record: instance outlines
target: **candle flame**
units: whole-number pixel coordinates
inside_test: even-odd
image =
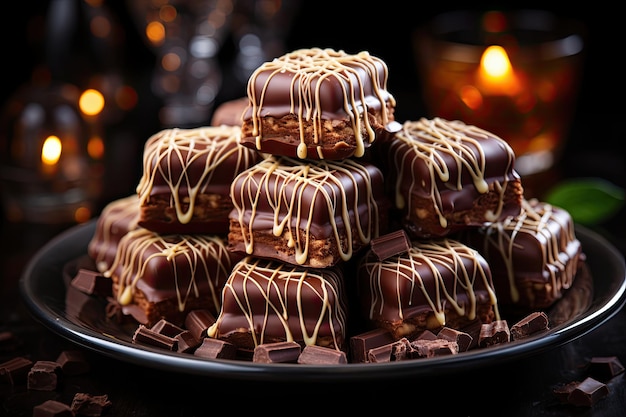
[[[513,95],[518,93],[520,89],[519,81],[514,71],[506,51],[503,47],[496,45],[492,45],[485,50],[481,58],[479,74],[481,89],[484,93]]]
[[[506,52],[501,46],[493,45],[487,48],[483,54],[481,60],[481,66],[488,75],[495,78],[501,78],[512,72],[512,67]]]
[[[55,164],[59,161],[61,154],[62,149],[62,145],[60,140],[57,136],[51,135],[45,139],[42,149],[41,159],[44,164],[50,166]]]
[[[98,90],[92,89],[88,89],[83,92],[79,99],[79,106],[82,112],[87,115],[92,116],[99,114],[103,110],[105,103],[104,97]]]

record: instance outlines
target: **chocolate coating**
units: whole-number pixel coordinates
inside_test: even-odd
[[[229,192],[230,184],[237,174],[256,163],[260,157],[255,151],[239,146],[241,127],[221,125],[204,127],[193,129],[166,129],[150,137],[145,145],[143,159],[143,174],[137,187],[140,209],[139,225],[159,233],[225,233],[229,230],[227,216],[232,207]]]
[[[384,194],[382,173],[375,165],[351,160],[337,161],[309,161],[305,163],[291,158],[270,156],[242,173],[234,180],[231,191],[234,208],[230,213],[231,227],[229,235],[229,249],[240,253],[284,261],[297,265],[323,267],[349,260],[355,252],[366,245],[386,227],[387,213],[387,201]],[[312,253],[319,242],[330,249],[325,254]]]
[[[565,290],[571,287],[579,268],[582,254],[581,243],[576,237],[572,218],[566,210],[535,199],[523,201],[523,210],[519,215],[487,226],[462,232],[458,238],[479,251],[489,262],[494,278],[494,284],[501,305],[522,307],[532,309],[546,308],[562,297]]]
[[[496,293],[493,288],[491,272],[485,259],[475,250],[455,240],[445,239],[422,241],[413,241],[409,251],[381,261],[371,250],[362,258],[357,267],[357,282],[362,314],[374,324],[392,331],[397,338],[402,336],[411,337],[426,329],[437,329],[447,325],[454,328],[480,317],[480,306],[495,307],[495,316],[498,317]]]
[[[386,63],[364,51],[355,55],[329,49],[312,48],[296,50],[261,65],[250,77],[247,88],[249,104],[243,115],[242,144],[266,153],[300,158],[338,160],[352,156],[361,157],[366,149],[376,138],[376,130],[393,120],[394,98],[386,89],[388,75]],[[286,123],[292,127],[284,129]]]
[[[415,237],[441,237],[470,226],[479,226],[485,223],[498,221],[520,213],[522,192],[519,176],[514,169],[515,156],[511,148],[505,141],[486,131],[459,121],[448,121],[438,118],[430,120],[423,118],[417,121],[408,121],[385,137],[380,146],[381,164],[386,180],[387,192],[408,231]]]
[[[222,309],[214,324],[207,331],[208,336],[229,341],[239,348],[253,350],[257,345],[283,341],[294,341],[305,345],[318,345],[343,350],[346,339],[347,304],[342,271],[336,267],[321,269],[305,268],[257,258],[247,257],[235,265],[223,291]]]

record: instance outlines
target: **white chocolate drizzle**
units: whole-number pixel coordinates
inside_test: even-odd
[[[447,227],[447,220],[443,212],[442,191],[455,190],[460,191],[463,187],[463,174],[469,175],[476,190],[482,194],[489,192],[489,186],[485,177],[487,159],[480,141],[475,138],[482,138],[500,142],[502,151],[508,153],[508,166],[502,177],[504,182],[495,181],[492,188],[500,194],[499,205],[496,210],[485,213],[488,221],[497,221],[501,216],[503,205],[503,196],[507,186],[507,172],[512,171],[515,158],[512,148],[503,140],[493,134],[474,126],[465,124],[460,121],[449,121],[439,118],[430,119],[422,118],[417,121],[406,121],[395,137],[399,142],[407,144],[415,152],[407,152],[403,148],[401,157],[397,155],[392,159],[400,164],[396,167],[398,174],[394,187],[396,208],[405,209],[407,203],[406,212],[411,213],[413,209],[405,200],[400,188],[405,179],[404,172],[412,167],[415,160],[420,159],[428,168],[431,180],[428,191],[442,228]],[[416,176],[417,172],[413,172],[408,195],[412,195],[414,187],[424,187],[427,180]],[[448,165],[443,155],[453,158],[457,175],[453,179]],[[440,189],[436,177],[445,184],[445,190]]]
[[[453,239],[444,238],[438,240],[414,241],[408,252],[380,261],[375,257],[365,257],[358,268],[365,268],[365,276],[369,278],[368,287],[370,300],[369,318],[398,316],[393,320],[401,321],[407,319],[404,309],[420,307],[414,303],[418,297],[415,292],[420,292],[440,326],[446,326],[446,309],[452,309],[460,316],[466,317],[470,320],[475,319],[477,314],[477,300],[475,289],[479,281],[487,292],[497,318],[499,319],[497,300],[487,263],[477,251]],[[394,288],[394,293],[384,291],[385,288]],[[396,279],[395,285],[383,281]],[[459,302],[459,296],[468,301],[463,303]],[[404,292],[408,283],[409,293]],[[392,296],[385,300],[385,295]]]
[[[266,201],[273,210],[273,235],[284,236],[288,239],[288,246],[294,248],[296,263],[302,265],[308,263],[311,230],[316,210],[325,210],[324,216],[328,222],[341,259],[346,261],[352,258],[354,246],[352,226],[357,228],[357,237],[362,245],[368,244],[372,238],[377,237],[379,230],[379,208],[374,191],[370,174],[365,166],[352,160],[332,161],[323,160],[302,162],[288,157],[279,157],[271,155],[237,176],[231,187],[231,195],[234,207],[231,218],[239,222],[242,231],[247,230],[242,236],[247,254],[253,254],[255,242],[253,236],[259,201]],[[364,214],[359,206],[361,200],[367,202],[367,209]],[[346,187],[350,190],[353,197],[347,196]],[[359,198],[359,193],[365,193],[365,198]],[[339,216],[342,224],[336,224]],[[344,180],[352,184],[343,184]],[[245,216],[249,216],[246,225]],[[346,248],[341,244],[346,241]]]
[[[290,102],[290,113],[296,115],[299,123],[300,141],[297,151],[297,156],[302,159],[307,158],[307,149],[304,137],[304,121],[312,121],[314,129],[314,143],[319,144],[324,125],[321,92],[325,80],[333,78],[338,82],[342,89],[344,103],[343,108],[351,121],[357,145],[354,155],[359,158],[365,153],[364,140],[362,133],[362,122],[368,135],[367,139],[371,144],[375,139],[375,134],[368,117],[368,107],[372,105],[372,100],[378,100],[384,125],[391,121],[386,102],[395,107],[395,99],[387,91],[388,68],[384,61],[364,51],[354,55],[348,54],[341,50],[337,51],[330,49],[313,48],[296,50],[259,66],[251,76],[248,82],[247,92],[252,110],[253,134],[256,138],[256,147],[260,150],[263,137],[261,120],[264,116],[265,102],[271,94],[268,86],[276,74],[288,73],[293,74],[289,88]],[[263,88],[257,93],[256,86],[257,78],[263,73],[269,73]],[[370,83],[374,96],[365,96]],[[318,146],[318,156],[321,160],[324,156]],[[363,72],[368,81],[363,81]],[[332,111],[336,109],[325,109]]]
[[[233,178],[239,172],[256,162],[255,151],[239,145],[241,130],[239,126],[220,125],[203,127],[191,129],[166,129],[150,137],[144,146],[143,173],[137,188],[141,206],[150,199],[154,186],[155,178],[162,177],[171,191],[171,200],[170,205],[175,208],[178,221],[183,224],[189,223],[192,219],[198,195],[204,193],[209,185],[215,182],[229,184],[224,178],[214,178],[215,169],[236,154],[237,161],[233,174]],[[204,164],[204,170],[201,175],[196,178],[190,168],[192,164]],[[187,210],[183,209],[184,203],[188,203]],[[186,190],[185,194],[180,192]]]
[[[116,275],[118,286],[116,298],[121,305],[131,304],[137,287],[147,274],[158,274],[171,273],[172,286],[176,293],[178,308],[180,312],[184,311],[188,298],[209,297],[218,312],[221,302],[221,286],[226,280],[232,268],[231,261],[226,245],[226,240],[218,236],[201,234],[193,235],[161,235],[140,227],[127,233],[120,241],[114,263],[103,275],[110,277]],[[206,279],[211,294],[201,293],[198,279]],[[189,278],[188,285],[183,286],[181,278]],[[188,266],[179,271],[179,261]],[[149,296],[144,289],[145,296],[150,302]],[[167,265],[161,265],[164,260]],[[189,274],[182,277],[182,273]]]
[[[222,310],[207,332],[208,337],[221,337],[234,329],[226,330],[222,327],[229,327],[228,317],[240,313],[248,323],[248,328],[243,330],[249,331],[255,346],[263,343],[269,338],[284,337],[286,341],[303,341],[306,346],[320,344],[319,338],[331,338],[333,347],[340,351],[346,336],[347,306],[344,298],[342,278],[338,269],[332,268],[322,269],[308,268],[251,257],[246,257],[235,265],[230,276],[223,289],[223,299],[225,303],[232,301],[239,311],[235,312],[231,306]],[[274,326],[277,321],[280,325]]]
[[[504,221],[491,224],[484,228],[484,252],[489,260],[488,248],[495,248],[504,261],[510,290],[510,297],[513,302],[519,302],[520,298],[519,285],[524,280],[517,277],[518,268],[515,263],[515,254],[525,250],[540,248],[541,260],[537,263],[543,266],[542,276],[545,281],[540,285],[550,290],[553,299],[560,298],[561,291],[568,288],[572,285],[578,265],[575,260],[580,250],[580,242],[576,239],[573,222],[570,215],[547,203],[538,201],[534,199],[529,200],[523,199],[522,204],[522,212],[517,216],[508,218]],[[538,242],[531,248],[525,248],[522,238],[523,235],[529,235],[529,242]]]

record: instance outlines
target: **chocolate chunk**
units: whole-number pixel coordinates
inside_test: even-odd
[[[374,363],[391,362],[406,360],[412,358],[412,348],[407,338],[401,338],[401,339],[392,343],[370,349],[368,352],[368,362]]]
[[[98,417],[102,415],[104,411],[112,405],[112,404],[109,400],[107,395],[93,395],[85,393],[76,393],[73,398],[71,406],[71,409],[76,415],[92,417]]]
[[[527,337],[541,331],[549,329],[549,322],[546,313],[542,312],[533,312],[516,323],[511,327],[510,332],[512,339],[517,340]]]
[[[201,344],[201,340],[195,338],[188,330],[184,330],[184,331],[178,334],[174,337],[177,341],[178,346],[176,351],[183,353],[188,353],[192,351],[197,348]]]
[[[368,350],[385,345],[394,342],[395,340],[390,332],[385,329],[377,328],[354,336],[353,335],[350,339],[351,362],[356,363],[364,363],[368,362]]]
[[[424,340],[434,340],[438,338],[432,331],[428,330],[425,330],[421,332],[415,339]]]
[[[27,376],[27,387],[29,390],[52,391],[56,389],[60,381],[62,374],[61,366],[57,362],[40,360],[35,362],[31,368]]]
[[[619,359],[615,356],[610,356],[606,357],[593,357],[590,362],[588,371],[590,376],[600,381],[607,381],[619,374],[623,373],[625,369]]]
[[[237,348],[229,342],[218,339],[207,337],[203,339],[201,343],[194,352],[194,355],[205,358],[216,359],[234,359],[237,354]]]
[[[569,396],[572,392],[580,383],[580,381],[572,381],[566,384],[560,384],[554,387],[552,392],[555,396],[561,403],[566,404]]]
[[[319,365],[330,364],[347,364],[347,358],[346,353],[340,350],[314,345],[308,345],[303,348],[301,353],[296,363],[303,364]]]
[[[66,350],[61,352],[56,361],[60,365],[62,370],[65,375],[78,375],[86,373],[90,370],[90,364],[86,360],[84,355],[82,351],[76,350]]]
[[[210,326],[214,324],[216,320],[214,316],[208,310],[200,309],[198,310],[193,310],[188,313],[185,319],[184,324],[185,328],[190,331],[193,336],[197,339],[200,340],[207,337],[207,330]]]
[[[450,341],[456,342],[458,346],[458,351],[461,352],[467,351],[471,345],[473,340],[472,336],[468,333],[458,330],[447,327],[443,327],[437,335],[438,338],[443,339]]]
[[[177,350],[177,343],[178,343],[176,339],[153,331],[144,325],[139,325],[133,336],[132,343],[136,343],[154,346],[157,347],[168,350],[175,351]]]
[[[370,245],[372,251],[377,257],[381,261],[396,255],[406,252],[410,249],[411,245],[410,239],[403,229],[397,230],[371,240]]]
[[[428,358],[447,355],[458,354],[458,346],[457,342],[444,339],[436,339],[432,340],[424,339],[416,339],[410,343],[412,349],[411,354],[411,358]]]
[[[112,280],[104,276],[98,272],[82,268],[77,271],[77,273],[70,283],[75,288],[86,294],[93,295],[112,296]]]
[[[297,363],[298,357],[300,356],[302,348],[297,342],[273,342],[271,343],[264,343],[255,347],[253,354],[253,362],[262,363]]]
[[[58,401],[54,400],[48,400],[43,403],[33,407],[33,417],[74,417],[74,413],[68,405]]]
[[[153,325],[150,329],[155,332],[173,338],[185,330],[168,321],[164,319],[161,319]]]
[[[32,360],[22,357],[17,357],[5,362],[0,363],[0,383],[17,384],[25,381],[28,374],[33,364]]]
[[[591,406],[601,399],[605,397],[609,394],[608,386],[605,384],[590,377],[588,377],[577,385],[568,396],[568,403],[577,406]]]
[[[482,324],[478,343],[479,347],[485,347],[510,342],[510,331],[506,320],[496,320],[490,323],[486,323]]]

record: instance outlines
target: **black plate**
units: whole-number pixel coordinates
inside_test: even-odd
[[[317,366],[292,364],[259,364],[243,361],[202,359],[189,354],[165,351],[161,349],[139,346],[132,343],[132,333],[137,326],[126,328],[106,320],[103,301],[86,295],[81,308],[89,312],[86,319],[65,308],[68,289],[63,271],[69,262],[86,255],[86,248],[95,230],[95,219],[87,223],[70,229],[50,241],[31,259],[20,280],[20,291],[28,307],[36,319],[56,333],[83,347],[117,359],[152,368],[180,373],[209,376],[227,379],[278,381],[339,381],[431,376],[519,359],[545,351],[575,340],[601,325],[617,313],[626,301],[626,268],[623,255],[606,240],[591,230],[578,226],[576,232],[587,258],[587,264],[591,273],[590,280],[593,287],[593,296],[582,302],[570,299],[565,310],[573,312],[541,335],[488,348],[472,350],[455,355],[398,362]]]

